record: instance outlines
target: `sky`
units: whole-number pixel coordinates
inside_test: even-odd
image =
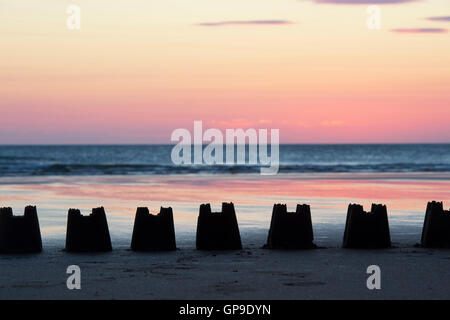
[[[233,129],[261,128],[279,129],[281,143],[450,143],[450,0],[117,0],[113,1],[63,0],[30,1],[20,0],[0,0],[0,144],[170,143],[171,132],[180,127],[193,131],[193,121],[202,120],[204,128]],[[67,7],[74,4],[81,8],[81,29],[67,29]],[[367,7],[376,4],[380,9],[380,30],[369,29]]]

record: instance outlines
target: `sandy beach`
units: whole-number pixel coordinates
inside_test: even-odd
[[[450,198],[449,180],[447,174],[374,174],[280,175],[271,179],[262,179],[258,176],[180,176],[52,177],[3,178],[0,185],[2,205],[12,206],[17,214],[22,214],[23,205],[37,204],[43,239],[44,253],[32,255],[0,255],[0,299],[446,299],[450,298],[449,250],[424,249],[415,247],[420,240],[426,203],[433,199],[444,200],[446,207]],[[309,203],[311,207],[315,241],[322,249],[306,251],[282,251],[261,249],[266,242],[273,203],[288,203],[290,211],[296,203]],[[384,250],[350,250],[341,248],[347,207],[350,202],[363,204],[367,208],[372,202],[387,204],[393,249]],[[240,251],[222,252],[203,252],[195,250],[195,231],[199,204],[209,202],[218,210],[222,201],[234,201],[244,249]],[[113,252],[100,254],[70,254],[63,251],[68,207],[79,207],[86,215],[90,208],[104,204],[107,213],[113,248]],[[173,206],[178,251],[163,253],[134,253],[129,249],[136,206],[149,206],[154,213],[161,206]],[[368,290],[366,284],[368,276],[366,270],[369,265],[378,265],[381,269],[381,290]],[[68,290],[66,268],[70,265],[78,265],[81,269],[81,290]]]
[[[185,249],[170,253],[138,254],[123,248],[104,254],[68,254],[56,248],[49,248],[39,255],[21,256],[0,256],[0,299],[270,299],[450,299],[450,274],[448,270],[450,259],[450,250],[435,250],[407,247],[376,251],[331,248],[306,251],[284,251],[264,250],[253,244],[241,251],[231,252],[201,252],[191,249]],[[366,286],[366,268],[373,263],[381,267],[381,290],[368,290]],[[66,284],[66,267],[76,263],[81,269],[81,290],[68,290]],[[255,242],[263,240],[263,234],[254,238]]]

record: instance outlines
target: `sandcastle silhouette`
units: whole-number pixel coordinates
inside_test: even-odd
[[[69,209],[67,222],[66,245],[66,251],[71,252],[104,252],[112,250],[111,241],[105,212],[103,207],[92,209],[92,213],[88,216],[82,216],[79,209]]]
[[[172,208],[165,208],[161,207],[159,214],[155,215],[150,214],[149,210],[145,206],[140,208],[137,208],[131,244],[131,249],[134,251],[161,251],[176,250],[176,245],[174,224]]]
[[[34,206],[27,206],[24,211],[24,216],[14,216],[13,213],[12,208],[0,208],[0,253],[37,253],[42,251],[42,241],[36,207]]]
[[[387,210],[385,205],[373,204],[370,212],[364,212],[362,205],[350,204],[348,208],[343,243],[344,248],[378,249],[391,247],[391,242]],[[264,248],[277,249],[304,249],[315,248],[310,209],[310,205],[297,205],[296,212],[288,212],[286,204],[274,204],[269,232]],[[201,204],[197,223],[196,246],[197,250],[241,250],[242,246],[239,228],[233,203],[222,203],[222,212],[211,212],[211,204]],[[92,209],[92,214],[83,217],[78,209],[69,209],[67,221],[66,252],[103,252],[112,250],[110,236],[104,207]],[[0,253],[30,253],[42,251],[42,241],[36,207],[27,206],[23,216],[13,216],[12,208],[0,208]],[[174,222],[172,208],[161,208],[157,215],[150,214],[148,208],[137,208],[131,244],[132,251],[148,251],[175,250],[176,246]],[[422,232],[421,243],[423,247],[440,248],[450,248],[450,210],[444,210],[442,202],[433,201],[428,203]]]
[[[288,212],[286,204],[274,204],[269,232],[267,242],[264,248],[273,249],[307,249],[316,248],[313,242],[313,232],[310,209],[310,205],[297,205],[296,212]]]
[[[375,249],[387,248],[391,248],[391,243],[388,219],[387,210],[385,205],[372,204],[371,212],[365,212],[362,206],[357,204],[350,204],[348,208],[346,223],[343,242],[343,248],[350,248]]]
[[[427,205],[427,206],[422,233],[421,242],[422,246],[427,247],[446,248],[450,248],[450,210],[444,210],[442,202],[431,201]]]
[[[222,203],[222,212],[211,212],[210,204],[202,204],[200,207],[197,225],[196,246],[198,250],[238,250],[242,249],[241,241],[238,224],[233,203]]]

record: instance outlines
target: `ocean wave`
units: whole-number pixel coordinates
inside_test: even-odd
[[[172,145],[123,146],[0,146],[0,176],[65,176],[88,175],[161,175],[194,174],[258,174],[262,171],[260,165],[175,165],[171,160]],[[279,156],[279,173],[363,173],[428,172],[450,172],[450,144],[419,144],[415,145],[280,145]]]
[[[2,176],[49,176],[108,175],[165,175],[188,174],[246,174],[259,173],[262,166],[248,165],[174,165],[170,164],[166,165],[126,164],[52,164],[48,165],[0,165],[0,172]],[[379,163],[377,164],[334,164],[330,165],[322,164],[279,164],[279,173],[344,173],[377,172],[450,172],[450,164],[423,163],[419,164],[411,163]]]

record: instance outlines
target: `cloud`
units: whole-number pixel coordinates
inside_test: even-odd
[[[406,3],[420,1],[418,0],[314,0],[314,2],[318,3],[329,4],[333,4],[358,5],[379,4],[391,4]]]
[[[447,29],[437,28],[402,28],[398,29],[392,29],[391,32],[400,33],[446,33],[447,31]]]
[[[434,21],[445,21],[450,22],[450,16],[442,16],[440,17],[428,17],[427,20]]]
[[[283,25],[292,24],[292,22],[284,20],[257,20],[241,21],[237,20],[235,21],[229,21],[209,22],[199,23],[196,25],[203,26],[213,27],[216,26],[237,25]]]

